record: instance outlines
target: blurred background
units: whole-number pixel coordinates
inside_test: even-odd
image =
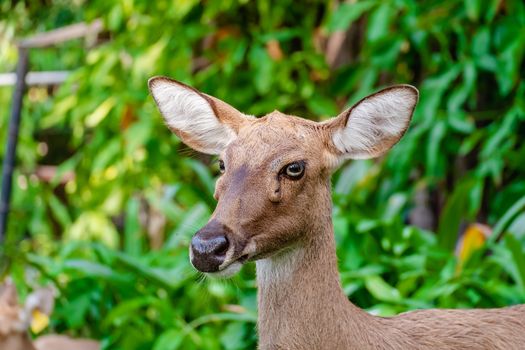
[[[192,152],[166,129],[147,89],[146,80],[153,75],[168,75],[224,100],[244,112],[260,116],[275,109],[315,120],[330,118],[373,91],[399,82],[418,86],[421,97],[411,127],[400,143],[383,159],[346,162],[333,178],[334,218],[342,283],[348,298],[371,313],[386,316],[417,308],[496,307],[525,302],[525,6],[522,0],[463,0],[419,1],[409,0],[315,1],[180,0],[166,1],[5,0],[0,3],[0,73],[14,72],[18,60],[16,40],[75,23],[102,20],[101,32],[49,48],[29,50],[30,72],[67,71],[64,83],[29,85],[24,99],[7,234],[0,246],[0,279],[11,275],[22,299],[36,287],[51,284],[58,290],[55,309],[48,327],[34,336],[51,332],[100,339],[106,349],[254,349],[256,342],[256,289],[253,263],[245,267],[240,275],[229,281],[205,280],[190,267],[187,247],[192,234],[206,222],[214,207],[213,191],[218,169],[215,158]],[[4,158],[14,87],[8,82],[0,86],[0,157]]]

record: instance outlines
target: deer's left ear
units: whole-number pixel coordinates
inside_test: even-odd
[[[418,101],[419,92],[415,87],[408,85],[396,85],[377,92],[363,99],[337,117],[326,122],[329,133],[329,141],[339,157],[355,159],[363,159],[381,156],[398,142],[408,128],[413,112]]]

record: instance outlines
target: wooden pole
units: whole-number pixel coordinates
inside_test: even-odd
[[[83,22],[63,27],[43,33],[24,39],[18,42],[18,47],[23,48],[41,48],[50,47],[71,40],[81,38],[92,35],[96,35],[103,29],[103,25],[101,19],[97,19],[90,23]]]
[[[5,156],[3,160],[2,175],[2,183],[0,197],[0,243],[4,240],[7,229],[7,216],[9,209],[12,185],[12,177],[15,164],[16,153],[16,149],[18,138],[21,112],[24,93],[26,86],[26,75],[28,71],[28,51],[24,48],[19,48],[18,52],[19,54],[16,74],[17,78],[13,98],[9,123],[7,147],[5,152]]]
[[[90,23],[83,22],[60,28],[24,39],[18,42],[18,50],[19,54],[18,63],[16,74],[16,80],[9,124],[9,132],[5,156],[3,160],[1,192],[0,193],[0,243],[4,241],[7,230],[7,219],[10,206],[10,201],[12,186],[12,177],[14,169],[16,156],[16,148],[18,140],[20,120],[21,116],[23,98],[26,87],[26,79],[29,64],[28,57],[28,50],[32,48],[42,48],[51,47],[67,41],[92,35],[95,36],[103,29],[103,23],[99,18]]]

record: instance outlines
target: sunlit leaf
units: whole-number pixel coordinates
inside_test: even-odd
[[[96,108],[91,114],[87,116],[85,122],[87,127],[94,127],[98,125],[109,113],[116,103],[115,99],[113,97],[109,97]]]

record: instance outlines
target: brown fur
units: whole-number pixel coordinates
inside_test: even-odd
[[[257,261],[259,349],[404,349],[525,349],[525,305],[489,310],[419,310],[388,318],[372,316],[351,303],[342,291],[338,273],[332,222],[330,176],[341,160],[341,155],[332,142],[331,134],[351,121],[350,110],[327,122],[317,123],[275,111],[259,119],[247,119],[243,123],[235,122],[237,138],[227,146],[220,156],[225,166],[225,172],[217,181],[215,196],[218,202],[209,224],[222,229],[227,237],[230,247],[225,261],[221,266],[225,271],[231,263]],[[370,155],[376,156],[385,152],[396,143],[406,130],[407,125],[395,135],[380,135],[381,141],[368,151]],[[281,174],[285,166],[296,161],[306,162],[306,174],[299,180],[291,180]],[[232,117],[215,116],[222,121],[239,118],[236,111]],[[407,86],[399,86],[391,89],[412,89],[416,95],[418,90]],[[149,81],[151,87],[159,77]],[[188,141],[190,147],[197,146]]]

